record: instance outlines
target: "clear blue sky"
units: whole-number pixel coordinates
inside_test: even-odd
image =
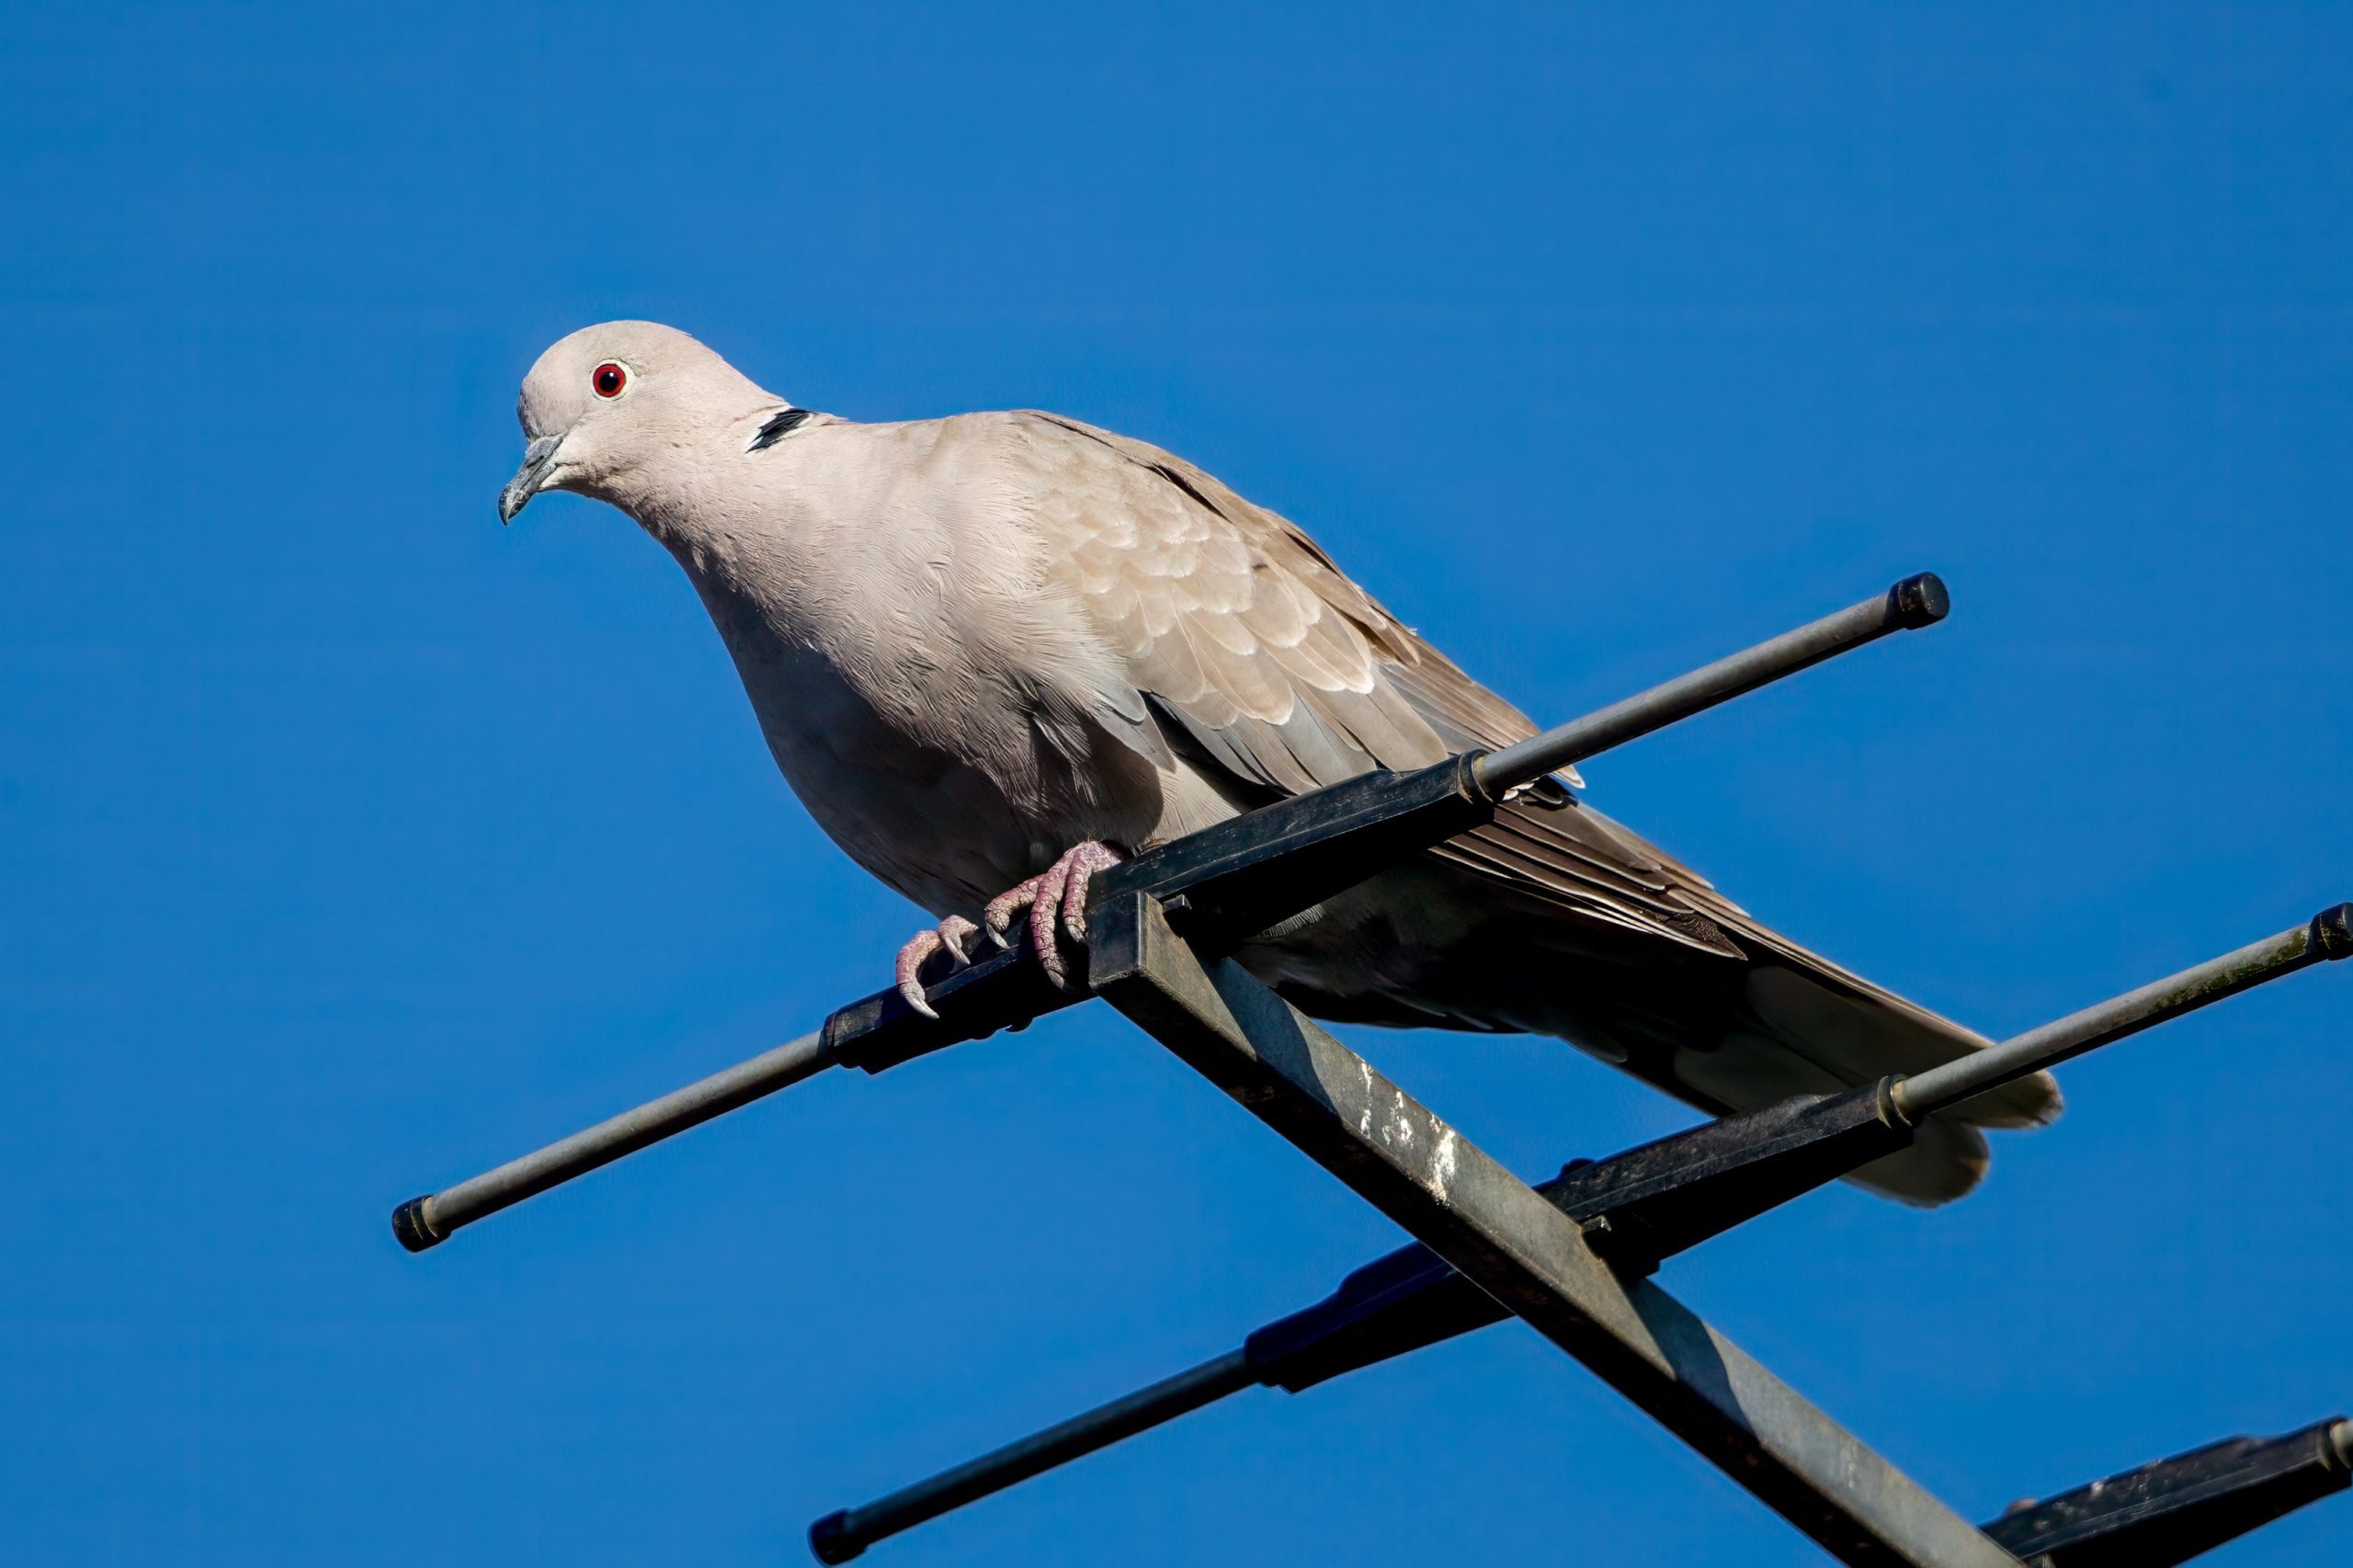
[[[719,643],[674,565],[618,513],[553,496],[502,532],[492,502],[518,457],[514,387],[548,340],[616,314],[676,323],[798,403],[867,419],[1044,405],[1161,441],[1301,521],[1395,608],[1538,716],[1563,717],[1927,566],[1953,585],[1953,619],[1588,767],[1594,796],[1803,941],[1996,1034],[2026,1027],[2353,897],[2345,607],[2353,592],[2353,19],[2319,7],[1365,7],[1165,6],[351,7],[14,6],[0,28],[0,301],[7,324],[0,679],[0,1557],[13,1563],[792,1562],[807,1520],[1221,1350],[1393,1242],[1387,1224],[1114,1017],[1091,1009],[888,1075],[816,1083],[408,1258],[386,1233],[391,1205],[784,1039],[881,981],[915,915],[830,847],[774,775]],[[2353,1405],[2348,975],[2323,970],[2069,1068],[2064,1122],[2002,1143],[1982,1194],[1931,1216],[1828,1191],[1670,1266],[1667,1285],[1971,1516],[2233,1432],[2279,1432]],[[876,1551],[878,1563],[1814,1562],[1799,1539],[1525,1331],[1508,1326],[1296,1398],[1263,1391]],[[1383,1067],[1527,1173],[1667,1131],[1687,1113],[1552,1042],[1357,1033]],[[2353,1552],[2353,1503],[2338,1500],[2231,1550],[2243,1568]]]

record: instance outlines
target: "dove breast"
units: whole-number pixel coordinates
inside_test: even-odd
[[[779,767],[822,828],[868,870],[936,915],[969,914],[1081,839],[1099,839],[1130,848],[1233,814],[1237,805],[1171,752],[1134,677],[1117,612],[1103,591],[1103,535],[1117,528],[1118,496],[1075,506],[1058,440],[1040,447],[1026,415],[979,415],[868,426],[817,416],[772,447],[716,456],[735,472],[706,487],[665,483],[628,507],[681,562],[727,644]],[[1171,558],[1148,528],[1140,558],[1162,565]]]

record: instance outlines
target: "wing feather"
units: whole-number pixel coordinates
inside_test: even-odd
[[[1038,448],[1080,585],[1130,664],[1129,677],[1206,756],[1245,787],[1298,793],[1377,767],[1418,768],[1467,747],[1505,745],[1536,733],[1527,716],[1462,671],[1358,587],[1293,523],[1243,499],[1208,473],[1160,449],[1056,415],[1028,413],[1009,416]],[[1437,855],[1545,903],[1731,958],[1743,955],[1733,934],[1761,931],[1701,877],[1563,791],[1505,802],[1494,823],[1438,849]]]

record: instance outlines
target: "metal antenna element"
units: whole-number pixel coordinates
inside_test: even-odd
[[[1139,892],[1184,909],[1188,936],[1227,946],[1307,908],[1409,856],[1487,822],[1503,792],[1903,629],[1931,625],[1948,613],[1948,594],[1934,574],[1919,574],[1862,602],[1497,753],[1468,753],[1407,775],[1380,770],[1256,810],[1136,857],[1096,877],[1089,907]],[[1022,944],[953,972],[926,990],[938,1018],[916,1014],[893,990],[877,993],[835,1011],[822,1029],[439,1192],[406,1200],[392,1214],[394,1236],[412,1253],[436,1246],[460,1227],[838,1064],[874,1073],[957,1043],[977,1040],[1084,1000],[1088,993],[1057,991]]]
[[[2043,1568],[2169,1568],[2353,1483],[2353,1422],[2335,1417],[2277,1438],[2234,1437],[2124,1472],[2043,1501],[2021,1503],[1981,1528],[2017,1558]]]
[[[813,1523],[808,1533],[812,1551],[823,1563],[841,1563],[859,1555],[868,1545],[1000,1490],[1248,1387],[1256,1381],[1243,1351],[1234,1351],[859,1507],[837,1511]]]
[[[2253,986],[2317,962],[2342,959],[2353,953],[2353,902],[2328,908],[2302,925],[1984,1050],[1899,1081],[1893,1091],[1899,1109],[1915,1119]]]
[[[1479,782],[1492,791],[1524,784],[1898,631],[1924,628],[1942,620],[1949,612],[1949,597],[1940,577],[1929,572],[1898,581],[1886,593],[1516,744],[1488,754],[1476,765]]]
[[[450,1187],[402,1204],[392,1218],[395,1234],[406,1249],[417,1253],[444,1240],[458,1228],[810,1076],[834,1064],[819,1033],[812,1033]]]

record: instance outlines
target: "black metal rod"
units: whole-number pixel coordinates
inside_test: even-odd
[[[2353,954],[2353,903],[2321,912],[2312,921],[2001,1042],[1899,1081],[1893,1090],[1898,1108],[1914,1122],[1927,1115],[2309,965]]]
[[[417,1253],[440,1243],[460,1227],[835,1065],[820,1034],[813,1032],[438,1193],[407,1200],[393,1213],[392,1227],[403,1246]]]
[[[2023,1502],[1980,1528],[2013,1554],[2041,1568],[2170,1568],[2353,1484],[2353,1423],[2334,1416],[2278,1438],[2234,1437],[2141,1467],[2039,1502]]]
[[[1478,781],[1492,793],[1529,782],[1895,631],[1932,625],[1948,615],[1950,602],[1941,580],[1931,573],[1903,579],[1887,592],[1531,738],[1486,755],[1476,764]]]
[[[1886,593],[1497,753],[1465,754],[1475,786],[1460,779],[1465,757],[1409,776],[1372,774],[1278,802],[1162,846],[1097,879],[1098,893],[1192,894],[1206,909],[1219,902],[1213,883],[1253,881],[1251,931],[1289,916],[1395,861],[1486,820],[1493,796],[1904,628],[1930,625],[1947,613],[1949,598],[1933,573],[1899,581]],[[455,1186],[401,1204],[391,1221],[398,1240],[413,1253],[436,1245],[462,1226],[837,1064],[875,1072],[960,1041],[979,1039],[1083,998],[1054,990],[1025,950],[995,953],[926,988],[938,1021],[914,1013],[894,992],[877,993],[835,1011],[824,1028]],[[1275,892],[1246,873],[1276,862],[1298,870]],[[1319,857],[1338,864],[1310,870]]]
[[[1182,1415],[1251,1385],[1255,1381],[1244,1352],[1236,1350],[860,1506],[837,1511],[813,1523],[809,1532],[810,1548],[823,1563],[841,1563],[859,1555],[868,1545]]]

